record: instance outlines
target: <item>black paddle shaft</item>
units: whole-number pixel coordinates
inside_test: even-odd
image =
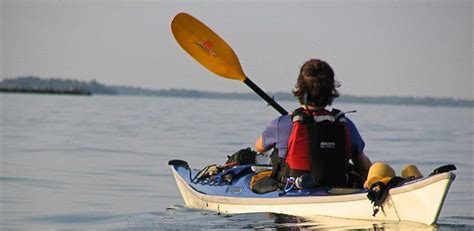
[[[271,97],[262,90],[248,78],[246,78],[243,82],[249,87],[262,98],[271,106],[283,115],[285,115],[289,113],[282,107]]]

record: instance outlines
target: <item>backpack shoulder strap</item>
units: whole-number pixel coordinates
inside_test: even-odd
[[[295,110],[291,113],[292,121],[295,122],[299,121],[302,122],[307,122],[311,120],[312,118],[312,116],[307,113],[306,113],[304,108],[299,108]]]
[[[350,113],[355,113],[356,111],[357,110],[347,111],[346,112],[336,109],[332,109],[331,113],[334,115],[335,121],[336,122],[346,122],[345,115],[345,114]]]

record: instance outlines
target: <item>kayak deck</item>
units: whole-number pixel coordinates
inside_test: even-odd
[[[310,218],[320,216],[325,216],[354,219],[393,221],[412,221],[427,224],[436,223],[450,185],[455,178],[455,174],[450,172],[442,173],[404,183],[397,187],[390,189],[389,194],[380,212],[373,216],[373,206],[367,198],[367,190],[362,189],[352,190],[346,194],[341,194],[344,190],[340,189],[322,188],[307,190],[292,190],[286,193],[276,191],[264,194],[258,194],[251,191],[249,187],[249,182],[254,173],[247,172],[229,183],[207,182],[192,182],[198,172],[192,170],[186,165],[171,165],[171,167],[179,189],[185,202],[188,207],[211,210],[229,214],[236,213],[268,212],[285,214]]]

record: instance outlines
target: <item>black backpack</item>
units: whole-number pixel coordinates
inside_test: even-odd
[[[225,165],[231,166],[242,165],[251,164],[255,164],[255,160],[256,158],[257,152],[254,151],[249,147],[245,149],[242,149],[233,154],[229,156],[228,155],[228,159]]]

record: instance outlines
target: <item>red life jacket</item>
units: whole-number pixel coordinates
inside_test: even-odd
[[[349,131],[347,127],[344,115],[341,111],[333,109],[332,111],[323,110],[317,111],[310,111],[302,109],[295,110],[292,115],[293,123],[292,131],[289,138],[287,155],[285,161],[289,168],[289,176],[297,177],[303,173],[310,173],[315,180],[317,185],[322,186],[343,186],[347,184],[347,170],[350,153],[351,144]]]

